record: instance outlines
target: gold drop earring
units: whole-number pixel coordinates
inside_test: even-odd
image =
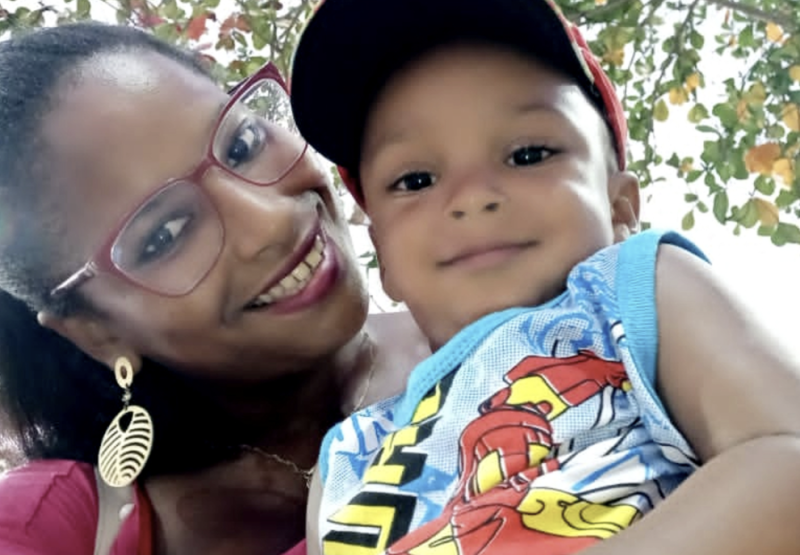
[[[101,478],[111,487],[125,487],[133,483],[142,471],[150,455],[153,441],[153,423],[149,414],[142,406],[130,405],[131,395],[130,387],[133,381],[134,372],[130,360],[123,356],[115,361],[114,372],[117,383],[124,392],[122,397],[123,407],[108,427],[102,439],[98,459],[98,467]]]

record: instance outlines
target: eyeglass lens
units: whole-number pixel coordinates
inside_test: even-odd
[[[111,249],[111,258],[114,265],[131,279],[149,288],[168,294],[181,294],[187,292],[201,280],[213,265],[223,245],[224,231],[220,216],[200,184],[179,180],[162,189],[130,217],[118,235]],[[218,125],[212,141],[212,154],[218,164],[234,175],[250,182],[249,186],[270,184],[279,179],[292,167],[304,151],[305,144],[296,131],[288,95],[276,81],[265,79],[255,83],[230,107]]]

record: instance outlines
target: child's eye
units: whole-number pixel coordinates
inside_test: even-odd
[[[514,150],[511,155],[507,158],[507,163],[512,166],[526,166],[536,164],[546,159],[554,154],[554,151],[546,147],[527,145],[529,146],[520,147]]]
[[[416,192],[432,186],[435,182],[435,178],[430,172],[411,172],[402,176],[390,185],[390,190],[401,192]]]

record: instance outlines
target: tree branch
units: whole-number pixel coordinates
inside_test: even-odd
[[[769,12],[757,7],[743,4],[734,0],[706,0],[707,3],[736,11],[751,18],[767,22],[773,22],[788,30],[795,31],[798,27],[796,19],[792,19],[790,15],[784,12]]]
[[[757,7],[744,4],[736,0],[706,0],[706,3],[723,8],[728,8],[753,19],[775,23],[787,30],[795,31],[799,28],[797,20],[792,18],[791,11],[767,11]],[[563,10],[565,15],[576,24],[580,24],[600,19],[606,14],[630,3],[634,0],[609,0],[605,4],[589,10],[577,11]]]
[[[689,7],[685,18],[676,30],[672,50],[662,64],[658,76],[656,77],[651,98],[651,112],[646,135],[643,141],[645,152],[647,157],[648,151],[652,150],[652,142],[654,134],[654,112],[658,100],[663,93],[660,90],[668,68],[672,66],[672,60],[679,55],[682,46],[683,36],[686,30],[690,25],[694,16],[694,13],[700,0],[694,0]]]
[[[606,4],[587,10],[580,11],[580,10],[571,11],[567,9],[562,9],[565,16],[571,21],[578,25],[597,19],[601,19],[603,15],[633,2],[635,0],[608,0]]]

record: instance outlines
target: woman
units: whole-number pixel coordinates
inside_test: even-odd
[[[98,491],[122,492],[134,479],[135,495],[117,512],[111,554],[282,554],[303,539],[306,481],[324,431],[342,416],[387,391],[370,391],[372,381],[386,383],[386,368],[399,377],[427,352],[407,316],[386,316],[365,326],[367,295],[326,170],[317,164],[294,129],[282,81],[270,65],[226,95],[216,86],[199,60],[134,29],[83,24],[38,31],[0,44],[0,315],[0,391],[11,429],[30,463],[8,473],[0,482],[0,553],[82,555],[93,553],[103,531],[108,504],[98,507]],[[105,443],[97,480],[94,466],[105,433],[112,443]]]

